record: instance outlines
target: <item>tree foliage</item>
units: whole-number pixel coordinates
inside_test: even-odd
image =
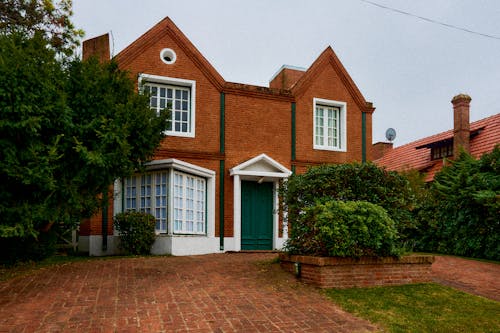
[[[63,64],[42,34],[27,36],[17,32],[0,35],[0,237],[14,237],[35,236],[44,225],[51,222],[72,222],[92,213],[100,206],[98,194],[106,191],[114,179],[128,175],[150,158],[163,136],[168,113],[163,111],[159,116],[148,106],[148,97],[135,93],[134,82],[112,62],[101,64],[93,58],[87,61],[74,60]]]
[[[400,237],[399,241],[405,244],[411,240],[410,238],[416,227],[413,219],[412,212],[417,205],[415,193],[406,177],[395,172],[389,172],[370,163],[354,163],[350,164],[327,165],[311,168],[304,174],[291,176],[283,185],[281,194],[284,208],[288,213],[288,218],[292,231],[297,220],[301,220],[301,214],[309,208],[315,205],[318,200],[359,201],[366,201],[380,206],[386,210],[390,218],[394,221]]]
[[[397,242],[398,234],[394,222],[388,215],[385,209],[377,205],[364,201],[347,201],[327,200],[323,202],[319,201],[314,205],[306,208],[299,218],[293,222],[287,248],[290,253],[325,256],[353,257],[370,256],[397,256],[401,253]]]
[[[426,227],[427,231],[422,233],[421,247],[426,250],[472,257],[477,257],[500,260],[500,146],[497,145],[491,153],[484,154],[478,161],[468,154],[462,152],[458,159],[454,161],[437,174],[431,188],[432,202],[428,206],[424,216],[425,220],[421,220],[422,225]]]
[[[19,33],[26,37],[31,38],[38,34],[48,41],[50,46],[58,52],[62,52],[66,55],[72,54],[75,47],[79,44],[78,39],[83,36],[83,31],[76,29],[70,19],[72,15],[72,0],[2,0],[0,3],[0,33],[6,34]]]

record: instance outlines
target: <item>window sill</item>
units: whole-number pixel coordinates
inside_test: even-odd
[[[156,236],[159,237],[207,237],[207,234],[181,234],[177,233],[173,234],[163,233],[157,233]]]
[[[312,148],[314,148],[314,150],[333,151],[338,152],[345,152],[348,151],[344,148],[340,148],[324,146],[316,146],[316,145]]]
[[[178,137],[195,138],[195,136],[194,132],[188,133],[177,132],[171,131],[165,131],[165,134],[168,136]]]

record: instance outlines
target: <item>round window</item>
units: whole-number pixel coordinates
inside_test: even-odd
[[[167,64],[173,64],[176,60],[176,54],[173,50],[169,48],[164,48],[160,53],[160,57],[163,62]]]

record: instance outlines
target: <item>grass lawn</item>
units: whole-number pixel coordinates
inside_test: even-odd
[[[430,283],[388,287],[339,289],[329,289],[325,292],[333,301],[347,311],[368,320],[389,332],[500,332],[500,302],[495,301],[472,295],[447,287],[436,284]]]

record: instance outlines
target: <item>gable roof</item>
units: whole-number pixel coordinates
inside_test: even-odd
[[[371,103],[367,102],[345,68],[340,61],[331,47],[329,45],[291,88],[292,94],[295,96],[301,95],[313,82],[316,77],[324,70],[326,66],[331,66],[335,71],[353,98],[360,109],[364,112],[373,113],[375,109]]]
[[[382,166],[391,171],[401,171],[414,169],[426,173],[425,181],[432,181],[436,173],[440,171],[443,166],[443,160],[431,160],[431,147],[436,144],[453,141],[453,130],[449,130],[404,145],[387,151],[381,158],[374,161],[378,166]],[[470,142],[470,152],[473,157],[478,158],[485,153],[492,151],[496,145],[500,144],[500,113],[471,123],[470,126],[471,137]]]
[[[170,36],[193,62],[206,76],[217,89],[221,90],[224,85],[224,79],[182,32],[173,22],[169,17],[166,17],[142,35],[118,54],[115,58],[120,65],[126,68],[133,59],[139,55],[143,49],[148,47],[156,42],[166,34]]]

